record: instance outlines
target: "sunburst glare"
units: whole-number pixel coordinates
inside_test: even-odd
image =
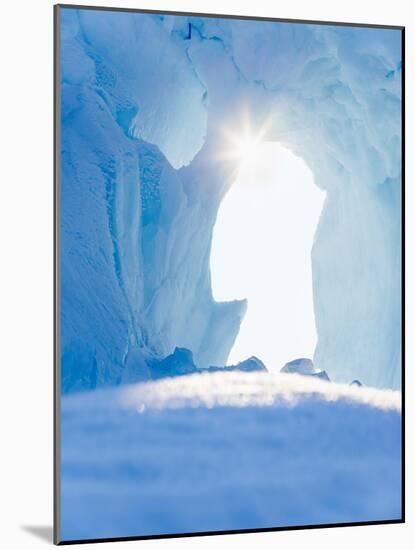
[[[221,156],[222,160],[236,163],[238,172],[242,170],[254,170],[260,160],[262,152],[261,146],[266,139],[270,126],[271,120],[269,119],[262,124],[259,128],[254,126],[247,115],[241,116],[241,122],[230,129],[229,127],[223,128],[223,133],[225,142]]]

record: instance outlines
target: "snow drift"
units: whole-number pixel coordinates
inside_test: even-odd
[[[400,392],[345,386],[293,374],[275,375],[264,373],[221,372],[200,374],[66,396],[62,401],[62,538],[66,540],[240,529],[401,519],[401,431]]]

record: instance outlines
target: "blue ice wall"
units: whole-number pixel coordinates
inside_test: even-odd
[[[235,178],[235,162],[222,157],[224,126],[235,127],[247,112],[254,128],[267,123],[266,139],[278,141],[304,158],[314,173],[316,184],[328,191],[313,250],[313,282],[318,341],[314,362],[336,381],[362,380],[367,385],[400,388],[401,343],[401,157],[401,56],[400,31],[153,15],[63,8],[61,14],[62,191],[61,198],[62,307],[62,388],[69,391],[149,378],[148,359],[170,355],[176,347],[191,349],[198,367],[224,364],[236,336],[246,307],[246,302],[215,303],[211,293],[209,263],[212,230],[220,201]]]

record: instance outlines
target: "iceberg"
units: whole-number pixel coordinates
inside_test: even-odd
[[[161,361],[155,361],[151,362],[152,379],[157,379],[166,377],[183,376],[181,375],[193,374],[197,372],[197,368],[193,361],[193,355],[191,351],[184,348],[178,348],[176,347],[173,353],[165,358]]]
[[[235,126],[247,110],[254,129],[267,122],[266,141],[277,141],[304,159],[314,174],[315,184],[327,193],[312,252],[314,304],[318,342],[313,359],[315,367],[340,383],[359,378],[365,386],[399,389],[401,384],[401,36],[398,30],[323,26],[185,16],[178,17],[62,8],[61,43],[61,303],[62,391],[70,392],[146,379],[152,374],[147,360],[177,354],[176,349],[190,349],[198,368],[225,364],[248,306],[245,300],[216,303],[212,297],[209,262],[212,233],[219,205],[235,179],[236,161],[218,156],[224,148],[223,125]]]
[[[200,372],[231,372],[235,371],[246,372],[255,372],[262,371],[267,372],[268,370],[262,361],[253,355],[252,357],[240,362],[235,365],[221,366],[223,367],[211,366],[200,370]]]
[[[261,360],[253,356],[235,365],[225,366],[212,366],[204,368],[198,368],[195,364],[192,351],[185,348],[180,348],[176,347],[173,353],[162,359],[153,357],[144,358],[141,353],[134,353],[127,364],[126,369],[128,373],[123,380],[124,383],[133,383],[187,375],[199,373],[199,374],[217,372],[231,372],[235,371],[244,372],[255,372],[262,371],[267,372],[267,369]]]
[[[281,373],[292,374],[298,374],[304,376],[309,376],[318,378],[326,381],[330,381],[328,374],[324,371],[315,368],[312,360],[308,358],[298,358],[287,363],[281,368]]]

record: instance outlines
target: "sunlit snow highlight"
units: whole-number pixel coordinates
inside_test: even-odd
[[[132,408],[140,412],[146,408],[165,409],[192,407],[203,407],[226,406],[236,407],[286,405],[294,405],[302,401],[312,399],[330,402],[341,401],[378,408],[382,410],[400,412],[401,408],[401,393],[397,391],[385,390],[332,383],[298,375],[287,374],[245,373],[232,372],[228,373],[199,374],[128,386],[119,391],[117,403],[128,408]]]

